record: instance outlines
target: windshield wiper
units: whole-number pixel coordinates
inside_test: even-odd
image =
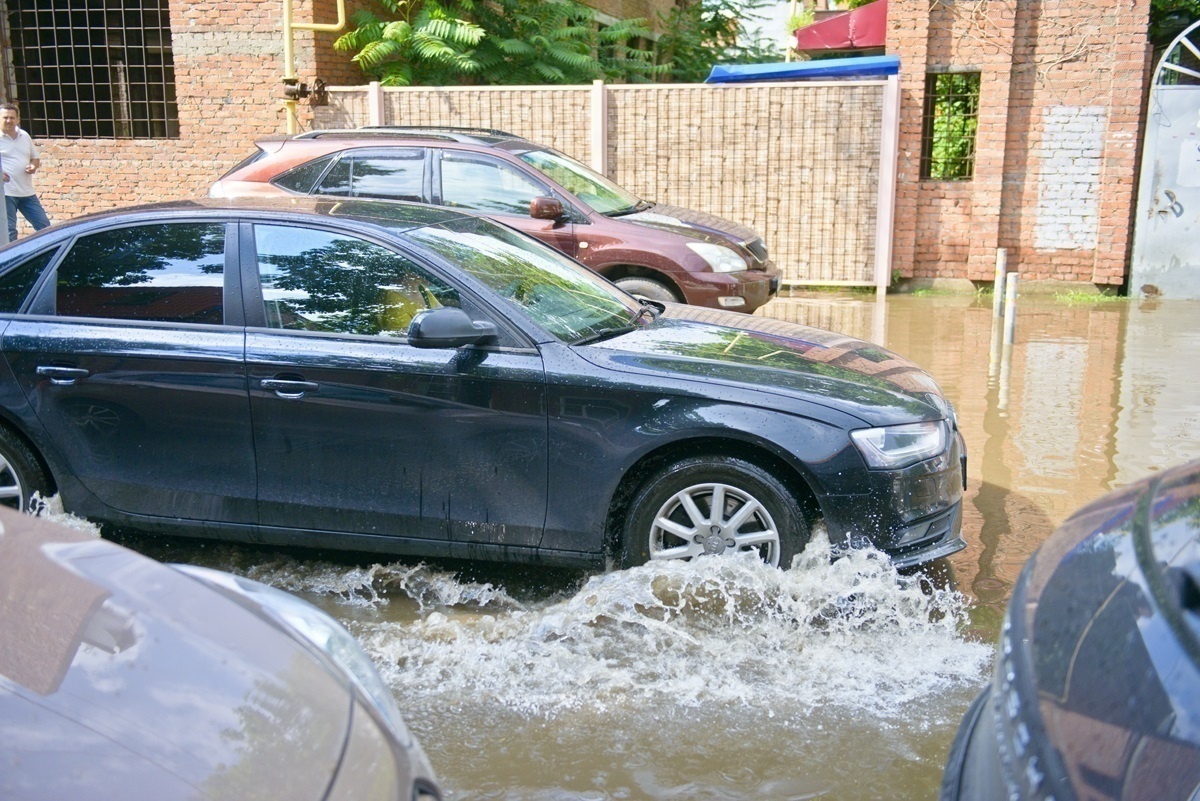
[[[639,322],[644,318],[649,317],[648,323],[656,322],[662,311],[644,300],[641,303],[641,308],[633,315],[632,322],[635,324]]]
[[[630,323],[629,325],[619,326],[601,329],[577,340],[572,344],[577,345],[584,345],[611,338],[631,332],[637,327]]]
[[[605,212],[604,215],[611,218],[614,217],[624,216],[644,211],[652,207],[654,204],[640,199],[635,205],[621,209]]]

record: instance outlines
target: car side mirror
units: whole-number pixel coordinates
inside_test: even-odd
[[[534,197],[530,203],[530,218],[557,221],[561,220],[565,214],[563,206],[560,200],[550,197]]]
[[[414,347],[434,349],[443,348],[456,348],[466,345],[478,344],[487,339],[494,339],[497,335],[497,329],[493,323],[485,321],[473,321],[463,310],[453,307],[440,307],[419,312],[410,323],[408,330],[408,343]]]

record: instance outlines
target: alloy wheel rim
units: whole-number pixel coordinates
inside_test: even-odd
[[[728,484],[713,482],[690,486],[672,495],[660,508],[654,518],[649,538],[649,555],[652,560],[691,559],[699,556],[754,550],[770,565],[778,567],[780,552],[779,533],[772,516],[763,503],[746,491]]]

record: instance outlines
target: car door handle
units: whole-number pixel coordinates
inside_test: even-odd
[[[286,379],[263,379],[260,383],[262,388],[274,391],[278,397],[286,399],[298,399],[303,397],[305,393],[319,391],[319,383],[300,380]]]
[[[43,365],[36,368],[37,375],[49,378],[52,384],[59,385],[72,385],[78,380],[88,377],[90,373],[87,369],[52,365]]]

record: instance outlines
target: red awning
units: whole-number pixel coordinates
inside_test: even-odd
[[[841,50],[884,47],[886,36],[887,8],[888,0],[877,0],[872,3],[823,20],[794,31],[797,51],[819,50]]]

